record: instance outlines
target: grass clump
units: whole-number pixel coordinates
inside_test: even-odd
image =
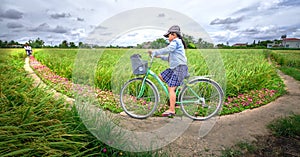
[[[27,72],[23,68],[24,64],[24,60],[26,56],[23,49],[0,49],[0,68],[1,72],[0,79],[1,79],[0,86],[0,156],[151,156],[158,153],[156,152],[132,153],[116,149],[100,141],[90,133],[81,120],[76,108],[66,106],[65,101],[61,98],[55,99],[53,95],[44,91],[44,89],[32,86],[33,80],[27,76]]]
[[[257,137],[257,141],[251,143],[247,142],[241,142],[237,144],[230,148],[226,148],[222,153],[222,157],[241,157],[254,156],[258,157],[273,156],[300,156],[299,150],[300,146],[300,115],[291,115],[291,116],[279,119],[276,120],[270,123],[267,127],[272,131],[272,135],[264,136]]]
[[[300,137],[300,115],[293,115],[291,116],[286,118],[280,119],[277,120],[268,125],[268,128],[272,131],[275,136],[292,137]]]

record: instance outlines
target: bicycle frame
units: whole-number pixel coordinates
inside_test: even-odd
[[[148,68],[143,80],[140,92],[139,93],[138,98],[142,96],[144,91],[144,89],[145,85],[144,87],[145,82],[149,75],[153,77],[159,84],[163,89],[165,91],[166,95],[169,95],[168,89],[167,88],[161,80],[151,69],[153,61],[153,58],[155,57],[151,57],[150,66]],[[178,90],[178,88],[176,91],[177,94]]]
[[[143,80],[140,92],[139,93],[138,98],[139,98],[143,95],[145,87],[145,82],[149,75],[153,77],[159,84],[163,89],[165,92],[167,96],[169,96],[169,92],[167,88],[162,81],[151,69],[153,61],[153,58],[155,57],[151,57],[150,66],[148,68]],[[191,89],[187,84],[187,86],[192,92],[199,100],[204,98],[199,97],[193,89]],[[195,103],[195,101],[186,101],[180,102],[182,101],[176,101],[176,103]],[[176,91],[175,92],[177,96],[180,88],[176,88]]]
[[[212,79],[208,76],[195,76],[188,79],[185,78],[182,85],[176,88],[175,92],[176,94],[176,104],[179,104],[182,111],[185,115],[194,120],[206,120],[212,117],[218,113],[222,107],[224,93],[221,87],[217,82]],[[160,103],[160,94],[164,92],[160,90],[164,90],[167,97],[169,98],[169,92],[168,87],[163,80],[161,80],[159,76],[151,70],[153,62],[153,55],[150,62],[148,62],[149,66],[147,68],[143,76],[137,76],[137,78],[132,78],[125,83],[122,88],[120,94],[120,100],[121,106],[125,113],[134,118],[143,119],[148,117],[152,115],[155,111]],[[158,91],[158,86],[162,87]],[[147,78],[152,76],[152,79]],[[146,62],[142,62],[144,68],[144,63]],[[145,70],[140,68],[138,70]],[[152,82],[153,79],[155,83]]]

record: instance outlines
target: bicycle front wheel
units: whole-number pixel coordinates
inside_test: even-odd
[[[224,96],[222,88],[214,81],[210,79],[206,78],[198,78],[188,82],[183,88],[181,93],[180,94],[179,99],[181,102],[181,108],[185,115],[195,120],[206,120],[216,115],[221,108],[222,107],[223,97]]]
[[[150,116],[155,112],[159,99],[158,92],[156,87],[151,81],[146,79],[143,85],[143,78],[135,78],[130,80],[126,83],[125,84],[121,90],[120,97],[121,106],[125,113],[134,118],[142,119]]]

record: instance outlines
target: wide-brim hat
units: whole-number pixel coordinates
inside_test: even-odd
[[[176,33],[177,35],[181,35],[180,28],[178,25],[174,25],[172,26],[171,26],[167,32],[167,34],[166,32],[163,36],[167,38],[169,37],[167,36],[171,33]]]

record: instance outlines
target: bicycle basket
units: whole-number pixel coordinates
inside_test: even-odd
[[[134,54],[130,57],[132,66],[133,74],[137,75],[141,75],[146,73],[147,72],[148,62],[149,61],[143,60],[142,60],[140,55],[138,54]]]

